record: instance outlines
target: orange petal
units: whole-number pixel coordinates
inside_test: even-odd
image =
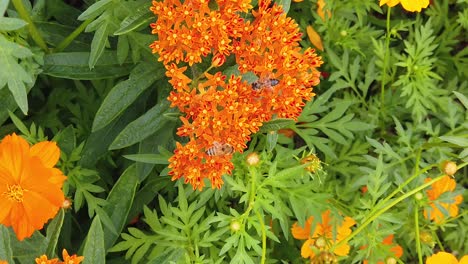
[[[23,169],[25,164],[27,164],[29,159],[29,144],[24,139],[14,134],[6,136],[1,142],[0,145],[0,169],[9,172],[9,183],[12,184],[20,182],[24,172]]]
[[[324,50],[322,41],[320,36],[311,25],[310,25],[306,27],[307,34],[312,44],[318,49],[322,51]]]
[[[31,156],[33,156],[37,157],[41,160],[45,167],[50,168],[54,167],[57,163],[60,157],[60,150],[55,142],[48,141],[44,141],[36,144],[31,147],[30,152]]]
[[[311,224],[313,220],[313,216],[309,217],[305,224],[305,227],[303,228],[299,226],[297,222],[293,224],[293,226],[291,229],[293,237],[297,239],[307,239],[310,237],[311,229]]]
[[[313,258],[315,255],[314,251],[312,249],[313,243],[314,245],[314,241],[313,239],[309,239],[302,245],[301,250],[301,256],[304,258]]]

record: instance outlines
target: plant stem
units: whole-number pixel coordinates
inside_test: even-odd
[[[414,213],[414,217],[415,233],[415,237],[417,250],[419,262],[419,264],[423,264],[422,256],[420,239],[419,224],[419,205],[415,208]]]
[[[384,97],[385,93],[385,81],[387,66],[389,58],[389,52],[390,32],[390,23],[391,7],[388,7],[387,13],[386,28],[387,30],[385,42],[385,50],[383,66],[382,72],[381,89],[381,108],[382,116],[384,116],[385,110],[385,101]]]
[[[31,37],[38,46],[47,53],[49,53],[50,52],[45,41],[44,40],[33,22],[32,19],[27,11],[24,6],[21,0],[12,0],[13,5],[17,11],[20,17],[28,23],[28,28],[31,35]]]
[[[88,24],[90,24],[93,20],[94,19],[89,19],[85,21],[78,27],[68,36],[58,44],[54,50],[55,52],[59,52],[63,51],[66,47],[68,47],[73,40],[80,34],[84,31]]]
[[[257,216],[259,220],[261,226],[262,236],[262,253],[261,264],[264,264],[266,261],[266,246],[267,248],[266,239],[266,232],[264,222],[262,217],[258,211],[256,209],[255,211]]]
[[[436,178],[422,185],[403,195],[399,197],[383,208],[377,211],[375,214],[368,216],[367,220],[364,221],[357,229],[344,239],[338,243],[334,245],[331,249],[331,253],[332,252],[337,248],[345,244],[354,237],[362,231],[379,216],[384,213],[395,205],[407,198],[413,195],[423,189],[429,186],[443,178],[446,175],[441,175]]]

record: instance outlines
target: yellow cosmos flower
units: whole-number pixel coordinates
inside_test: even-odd
[[[381,6],[385,4],[386,4],[390,7],[392,7],[400,3],[405,10],[412,12],[420,12],[423,8],[427,8],[429,4],[429,0],[380,0],[379,5]]]
[[[445,252],[439,252],[436,254],[434,254],[426,259],[426,264],[468,264],[468,255],[463,256],[459,262],[456,257],[453,255],[449,253]]]
[[[61,189],[64,181],[66,178],[61,171],[54,167],[58,160],[60,155],[60,151],[56,143],[47,141],[38,143],[31,147],[24,139],[14,134],[5,137],[0,144],[0,223],[8,227],[12,227],[18,239],[22,240],[32,235],[34,231],[42,229],[45,223],[56,215],[64,200],[64,195]]]
[[[335,244],[347,237],[352,232],[351,227],[357,223],[351,217],[345,217],[344,220],[336,230],[336,237],[334,236],[333,220],[330,216],[330,209],[322,213],[322,221],[316,225],[315,230],[311,233],[311,229],[314,219],[312,216],[307,220],[304,228],[300,227],[297,222],[293,224],[292,231],[293,237],[297,239],[306,239],[306,240],[301,249],[301,256],[304,258],[314,259],[315,255],[313,248],[317,249],[317,251],[326,251],[332,247]],[[347,243],[335,249],[333,253],[338,256],[345,256],[349,253],[350,247]]]

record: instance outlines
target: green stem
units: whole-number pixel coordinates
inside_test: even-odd
[[[419,206],[417,206],[414,211],[415,232],[416,233],[415,236],[417,250],[419,262],[419,264],[423,264],[421,246],[420,240],[419,223]]]
[[[406,180],[402,185],[401,183],[397,189],[396,189],[389,195],[385,198],[370,212],[368,217],[372,217],[381,207],[383,205],[384,205],[397,194],[401,192],[405,186],[407,186],[410,182],[423,173],[427,171],[436,166],[438,166],[436,164],[432,164],[420,170],[415,167],[415,170],[412,176]],[[417,156],[417,159],[421,158],[420,157],[420,151]],[[418,166],[419,162],[419,161],[415,162]]]
[[[266,239],[266,232],[264,222],[262,217],[258,211],[256,210],[255,210],[261,226],[262,236],[262,253],[261,264],[264,264],[266,261],[266,246],[267,248]]]
[[[382,114],[384,117],[385,109],[385,101],[384,97],[385,93],[385,81],[387,66],[389,58],[389,53],[390,33],[390,23],[391,7],[388,7],[386,24],[387,34],[386,32],[385,46],[385,50],[383,67],[382,71],[381,90],[381,108]]]
[[[54,50],[55,52],[59,52],[63,51],[66,47],[68,47],[73,40],[80,34],[84,31],[88,24],[90,24],[93,20],[94,19],[89,19],[85,21],[68,36],[58,44]]]
[[[434,237],[436,241],[436,242],[439,247],[441,251],[445,251],[444,247],[440,240],[435,231],[432,232],[432,237]]]
[[[371,223],[378,217],[397,204],[402,201],[418,192],[423,189],[429,186],[443,178],[446,175],[441,175],[436,178],[424,184],[405,194],[399,197],[386,206],[379,210],[374,214],[369,216],[358,228],[347,237],[332,247],[331,252],[332,252],[337,248],[345,244],[354,237],[362,231],[363,231],[365,227]]]
[[[43,50],[47,53],[49,53],[49,50],[46,43],[39,32],[32,20],[32,19],[27,11],[24,6],[21,0],[12,0],[13,5],[17,11],[20,17],[28,23],[28,28],[32,38],[37,45]]]

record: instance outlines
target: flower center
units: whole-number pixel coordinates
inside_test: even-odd
[[[4,194],[11,200],[18,202],[22,202],[23,200],[23,195],[24,189],[19,185],[13,185],[7,187],[7,190]]]

